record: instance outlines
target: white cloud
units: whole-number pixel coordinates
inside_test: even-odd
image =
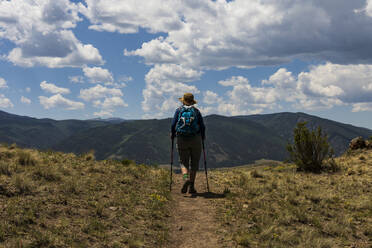
[[[118,81],[124,83],[126,83],[134,80],[133,79],[131,76],[123,75],[119,77]]]
[[[7,59],[16,65],[25,67],[42,66],[51,68],[72,67],[80,67],[87,64],[103,64],[103,61],[98,49],[89,44],[85,45],[78,41],[71,30],[62,30],[53,37],[43,36],[43,37],[38,40],[34,40],[26,41],[34,44],[45,43],[48,50],[40,50],[40,54],[36,49],[30,48],[29,49],[32,54],[24,54],[29,50],[25,50],[22,46],[13,49],[9,54]],[[63,51],[57,51],[62,43],[69,46]],[[41,39],[48,39],[42,41]]]
[[[104,69],[100,67],[84,67],[83,70],[85,77],[87,77],[91,83],[112,83],[113,81],[113,77],[111,73],[106,69]]]
[[[70,76],[69,78],[70,82],[75,83],[84,83],[84,78],[81,76]]]
[[[218,70],[233,67],[245,68],[283,64],[295,59],[329,61],[334,64],[365,64],[372,63],[371,52],[372,34],[370,30],[372,18],[355,10],[365,9],[367,14],[372,15],[371,1],[332,0],[328,1],[311,0],[307,1],[286,0],[282,1],[268,0],[258,0],[212,1],[208,0],[192,1],[149,0],[138,9],[139,1],[99,0],[86,0],[86,6],[80,5],[81,10],[92,23],[91,29],[111,32],[132,33],[144,28],[152,32],[164,32],[165,34],[142,44],[140,48],[132,51],[124,50],[125,56],[141,56],[147,64],[155,66],[146,76],[146,87],[143,92],[144,99],[142,105],[144,111],[148,112],[153,108],[163,114],[170,113],[171,105],[177,103],[174,99],[184,91],[199,90],[194,86],[185,84],[199,79],[204,70]],[[340,103],[342,97],[346,95],[345,88],[335,84],[327,85],[318,84],[314,79],[309,79],[307,74],[296,76],[283,68],[262,82],[262,87],[251,87],[248,81],[243,84],[230,79],[228,83],[233,87],[230,96],[240,96],[245,92],[250,96],[242,104],[255,104],[254,112],[287,97],[289,102],[294,103],[301,100],[309,106],[315,106],[315,102],[319,105]],[[176,72],[176,68],[181,68],[181,74],[188,70],[195,76],[186,75],[186,79],[166,71]],[[235,107],[224,107],[234,112],[240,112]],[[301,89],[297,89],[298,81],[302,82]],[[173,94],[167,89],[174,89]]]
[[[188,68],[183,67],[179,65],[167,64],[157,65],[150,70],[145,77],[146,81],[146,86],[143,92],[144,99],[142,103],[142,108],[145,113],[144,118],[159,118],[169,116],[174,110],[174,108],[180,104],[178,100],[185,92],[199,93],[199,91],[195,86],[186,84],[184,82],[194,81],[200,78],[201,72]]]
[[[0,108],[10,108],[14,106],[10,99],[6,98],[5,95],[1,94],[0,95]]]
[[[159,65],[155,65],[147,74],[146,77],[146,81],[153,82],[169,81],[178,82],[189,82],[194,81],[199,79],[202,74],[200,71],[196,71],[196,70],[181,66],[182,65],[170,64],[163,64]]]
[[[230,86],[245,85],[249,85],[249,80],[247,78],[240,76],[234,76],[227,80],[222,80],[217,83],[223,86]]]
[[[288,69],[284,68],[280,68],[277,72],[270,76],[268,80],[263,80],[262,83],[265,84],[273,85],[282,88],[292,88],[296,86],[296,78],[291,74],[293,73],[286,70]]]
[[[369,103],[356,103],[352,105],[353,109],[352,107],[352,112],[357,112],[368,111],[372,111],[372,102],[367,102]]]
[[[3,88],[7,88],[8,87],[6,82],[5,79],[4,79],[0,77],[0,89]]]
[[[40,83],[40,88],[46,92],[54,94],[69,94],[70,92],[71,91],[67,88],[58,87],[55,85],[51,83],[46,83],[48,82],[44,81]]]
[[[134,33],[138,32],[139,28],[144,28],[151,32],[168,32],[172,30],[176,30],[181,28],[183,24],[177,10],[179,8],[181,1],[177,0],[138,1],[134,0],[128,0],[124,1],[118,0],[86,0],[86,6],[80,4],[80,11],[89,19],[92,24],[89,28],[99,31],[104,31],[124,33]]]
[[[207,90],[207,91],[203,93],[203,101],[204,103],[209,105],[216,104],[222,99],[218,96],[218,94],[209,90]],[[205,111],[208,112],[209,112],[209,110]]]
[[[98,112],[94,112],[93,115],[99,117],[103,118],[104,117],[112,117],[113,115],[113,110],[109,110],[111,109],[107,110],[102,110]]]
[[[367,1],[364,11],[365,9],[366,14],[371,17],[372,17],[372,0],[367,0]]]
[[[113,112],[116,107],[127,107],[128,105],[122,98],[123,94],[121,90],[117,88],[108,88],[99,84],[95,86],[87,89],[81,89],[79,97],[88,102],[92,102],[94,107],[101,109],[101,111],[93,113],[96,116],[102,117],[105,116],[112,116]]]
[[[215,93],[208,91],[204,92],[204,103],[209,104],[215,104],[215,106],[208,106],[208,113],[218,113],[228,115],[238,115],[258,113],[268,109],[280,108],[282,104],[286,104],[290,103],[294,109],[299,110],[305,109],[310,110],[330,109],[336,106],[344,106],[351,105],[353,112],[366,111],[371,111],[372,95],[372,65],[342,65],[328,63],[310,67],[309,72],[300,72],[296,77],[284,68],[281,68],[267,79],[262,81],[260,86],[252,86],[247,78],[236,76],[217,82],[221,85],[233,88],[228,91],[224,97],[220,97]]]
[[[46,109],[49,109],[59,107],[69,110],[75,110],[84,109],[85,106],[84,103],[74,101],[67,99],[60,94],[57,94],[50,97],[40,96],[39,97],[40,104]]]
[[[232,87],[233,90],[227,91],[225,99],[220,98],[216,105],[215,112],[226,115],[237,115],[256,114],[261,112],[267,108],[271,109],[277,106],[277,101],[281,98],[277,91],[274,87],[254,87],[250,84],[248,79],[244,77],[240,76],[234,76],[226,80],[219,81],[218,83],[223,86],[228,87]],[[206,92],[207,95],[211,93]]]
[[[303,72],[298,75],[298,86],[305,95],[312,96],[316,96],[328,98],[336,98],[346,103],[367,102],[372,102],[372,88],[369,87],[372,82],[372,65],[340,65],[327,63],[325,64],[312,67],[309,72]]]
[[[124,95],[120,89],[112,88],[108,88],[98,84],[98,85],[95,86],[87,89],[81,89],[80,91],[80,95],[79,97],[86,101],[90,101],[94,100],[108,97],[112,96],[113,97],[115,96],[120,97]]]
[[[358,14],[353,10],[365,7],[365,1],[358,1],[340,0],[331,2],[312,0],[304,2],[291,0],[281,1],[270,0],[266,1],[255,0],[251,1],[241,0],[229,1],[203,1],[178,2],[177,10],[181,13],[180,19],[184,22],[180,29],[169,31],[166,38],[157,38],[143,44],[141,48],[134,51],[126,51],[125,55],[137,55],[145,58],[147,64],[171,63],[185,65],[191,68],[208,69],[219,69],[231,67],[244,67],[264,65],[276,65],[290,61],[295,58],[327,60],[336,63],[365,63],[372,62],[370,54],[371,50],[369,45],[372,41],[372,34],[370,30],[372,18]]]
[[[21,95],[21,99],[20,99],[22,103],[29,104],[31,104],[31,100],[29,98],[22,96]]]
[[[70,29],[75,27],[77,22],[81,20],[78,16],[78,9],[77,5],[67,0],[54,1],[44,0],[27,1],[23,0],[17,1],[4,1],[0,2],[0,38],[7,39],[14,43],[17,46],[8,54],[7,59],[16,65],[25,67],[42,66],[53,68],[64,67],[79,67],[89,63],[102,64],[103,60],[98,50],[89,44],[83,44],[78,40]]]
[[[114,82],[109,82],[104,84],[105,86],[109,86],[114,88],[118,88],[119,89],[127,87],[127,84],[124,82],[118,82],[120,83]]]
[[[32,88],[28,87],[25,89],[27,93],[31,92],[31,89]]]
[[[112,109],[116,107],[126,107],[128,106],[121,97],[113,96],[115,97],[108,97],[103,100],[105,101],[102,101],[98,100],[94,102],[94,106],[102,108],[106,110],[108,109]]]

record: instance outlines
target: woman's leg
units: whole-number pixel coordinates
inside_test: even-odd
[[[183,176],[184,184],[181,190],[182,193],[186,193],[190,184],[190,161],[191,151],[187,145],[187,143],[183,137],[177,137],[177,147],[179,155],[179,162],[181,169],[182,174]]]
[[[191,156],[191,162],[190,181],[191,182],[190,189],[189,193],[196,193],[196,191],[194,187],[196,177],[196,173],[199,168],[199,163],[201,155],[202,147],[201,143],[201,139],[200,135],[198,135],[194,137],[192,145]]]

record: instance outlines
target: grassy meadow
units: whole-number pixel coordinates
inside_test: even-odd
[[[366,247],[372,247],[372,151],[361,151],[349,152],[335,160],[341,168],[340,172],[316,174],[297,172],[295,166],[290,164],[279,164],[268,166],[263,164],[255,167],[243,167],[211,171],[210,176],[214,190],[224,191],[226,196],[222,201],[214,201],[218,209],[217,217],[225,234],[225,240],[234,240],[238,247]]]
[[[95,161],[93,152],[80,156],[55,152],[41,152],[36,150],[20,149],[15,146],[1,145],[0,150],[0,247],[162,247],[167,238],[167,233],[166,219],[168,215],[168,202],[170,198],[168,184],[168,171],[143,165],[136,165],[131,161]]]
[[[0,150],[0,247],[167,247],[169,239],[169,218],[173,204],[169,190],[169,170],[136,164],[129,160],[119,161],[110,160],[96,161],[92,152],[80,156],[56,152],[21,149],[15,146],[1,145]],[[224,197],[210,200],[211,213],[216,212],[215,218],[219,229],[218,235],[222,235],[227,244],[235,243],[237,247],[371,247],[372,241],[372,150],[348,152],[335,160],[340,167],[339,172],[318,174],[297,172],[294,165],[268,160],[262,160],[252,166],[244,166],[233,168],[212,170],[208,173],[211,190],[215,193],[224,193]],[[205,180],[203,173],[198,176],[197,180]]]

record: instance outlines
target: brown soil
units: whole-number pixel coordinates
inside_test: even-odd
[[[233,246],[227,244],[223,237],[220,224],[217,222],[216,217],[215,201],[221,200],[225,196],[222,194],[214,193],[212,188],[210,193],[207,192],[206,181],[204,171],[197,174],[195,187],[198,192],[197,194],[182,194],[181,190],[183,183],[181,175],[177,174],[173,176],[172,197],[174,202],[172,207],[170,229],[170,242],[168,247],[175,248],[187,248],[200,247],[204,248],[231,247]]]

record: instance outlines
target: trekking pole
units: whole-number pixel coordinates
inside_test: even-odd
[[[174,142],[174,138],[172,137],[171,152],[171,160],[170,175],[170,184],[169,188],[170,186],[170,192],[172,188],[172,177],[173,167],[172,169],[173,165],[173,156]]]
[[[207,167],[206,156],[205,149],[204,140],[202,140],[203,151],[204,157],[204,165],[206,178],[207,186],[208,194],[210,191],[208,181],[207,171]]]

